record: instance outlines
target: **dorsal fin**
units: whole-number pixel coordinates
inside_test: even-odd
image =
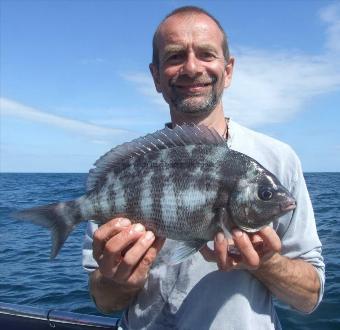
[[[94,167],[90,170],[87,181],[87,191],[89,191],[96,188],[97,184],[103,180],[110,171],[111,169],[130,158],[138,157],[150,152],[156,152],[165,149],[173,148],[178,146],[210,144],[214,145],[226,143],[225,141],[213,128],[209,128],[203,125],[185,124],[175,126],[175,128],[171,129],[167,127],[163,129],[115,147],[101,157],[95,162]]]

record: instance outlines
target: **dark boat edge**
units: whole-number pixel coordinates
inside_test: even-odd
[[[95,329],[118,329],[118,325],[119,319],[110,317],[90,315],[44,308],[37,307],[33,307],[26,305],[19,305],[0,302],[0,329],[9,330],[15,329],[26,330],[42,330],[54,328],[54,329],[73,330],[84,329],[88,330]]]

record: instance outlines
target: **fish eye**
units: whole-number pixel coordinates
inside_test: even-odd
[[[273,195],[273,191],[269,188],[263,188],[259,190],[258,195],[260,199],[264,201],[268,201],[272,199]]]

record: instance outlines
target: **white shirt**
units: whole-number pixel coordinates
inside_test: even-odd
[[[217,329],[243,330],[250,329],[280,329],[281,327],[274,308],[271,293],[263,284],[247,271],[243,270],[235,270],[228,272],[218,271],[216,263],[207,263],[199,253],[178,265],[170,266],[162,262],[162,258],[174,248],[175,241],[167,240],[150,272],[149,277],[144,287],[122,316],[122,327],[130,329]],[[280,181],[293,195],[297,202],[296,209],[275,221],[272,225],[282,242],[282,255],[291,258],[301,258],[314,266],[319,276],[321,285],[318,304],[321,300],[324,292],[325,268],[321,252],[321,244],[316,229],[314,214],[301,167],[300,161],[294,152],[288,145],[267,136],[246,128],[230,120],[228,145],[234,150],[241,152],[253,158],[275,175]],[[83,250],[83,266],[89,271],[96,269],[97,265],[92,256],[92,237],[97,225],[93,222],[89,222]]]

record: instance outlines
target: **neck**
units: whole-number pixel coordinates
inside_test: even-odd
[[[172,110],[170,111],[172,124],[174,125],[181,125],[185,123],[192,123],[197,125],[201,124],[206,126],[210,128],[214,128],[222,137],[226,137],[227,127],[227,121],[226,121],[222,106],[216,108],[210,113],[208,115],[200,116],[191,116],[187,114],[183,113],[179,113]]]

